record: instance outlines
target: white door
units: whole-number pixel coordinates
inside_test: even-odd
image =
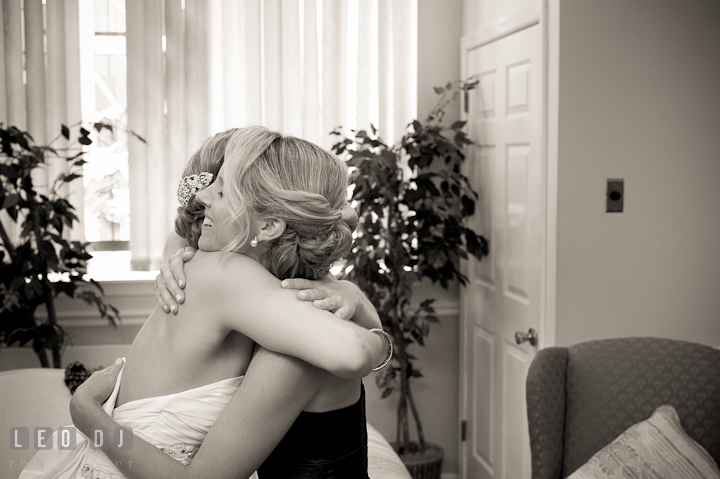
[[[469,96],[467,107],[468,132],[479,146],[468,148],[467,173],[473,186],[480,195],[472,225],[489,239],[490,255],[481,262],[472,260],[465,265],[470,284],[462,289],[461,308],[461,414],[466,422],[465,440],[461,445],[461,478],[529,479],[531,475],[525,394],[526,373],[537,348],[528,342],[516,344],[515,332],[527,332],[532,328],[542,335],[544,301],[542,284],[545,265],[545,174],[543,147],[543,41],[541,27],[536,23],[519,31],[465,50],[465,74],[479,76],[480,84]]]

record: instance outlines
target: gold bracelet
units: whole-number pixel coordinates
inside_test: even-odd
[[[390,336],[387,332],[380,328],[373,328],[368,331],[378,334],[382,336],[386,340],[388,344],[388,353],[385,359],[381,365],[374,368],[373,367],[373,371],[377,371],[383,368],[388,364],[392,357],[393,353],[393,346],[392,341]]]

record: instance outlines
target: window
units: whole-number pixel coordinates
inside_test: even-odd
[[[96,257],[125,258],[135,270],[157,269],[162,261],[162,250],[178,206],[175,193],[185,163],[206,138],[228,128],[260,124],[329,147],[334,139],[328,133],[337,127],[368,128],[372,122],[390,142],[415,114],[416,83],[417,0],[368,1],[348,0],[309,0],[202,2],[79,0],[94,13],[80,24],[92,25],[92,49],[83,46],[83,118],[112,122],[113,131],[103,130],[105,144],[94,149],[86,169],[85,237],[98,249]]]
[[[81,28],[91,28],[92,32],[86,32],[86,36],[92,35],[92,45],[81,50],[82,92],[82,105],[83,119],[87,122],[101,122],[110,125],[112,129],[102,129],[99,133],[91,132],[94,140],[85,157],[88,163],[84,165],[84,231],[86,240],[91,242],[94,258],[90,266],[91,271],[96,272],[101,269],[127,269],[129,264],[130,219],[128,171],[127,124],[127,65],[125,27],[125,0],[95,0],[84,5],[92,8],[92,25],[81,25]]]

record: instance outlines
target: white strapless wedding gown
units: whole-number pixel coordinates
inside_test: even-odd
[[[183,464],[189,464],[219,415],[241,384],[243,377],[229,378],[177,393],[132,401],[114,408],[122,376],[122,370],[118,376],[115,387],[103,408],[119,425],[131,428],[135,435],[150,443]],[[57,432],[52,436],[53,449],[38,451],[20,474],[19,479],[125,479],[109,458],[100,450],[92,449],[87,437],[78,431],[76,448],[69,450],[59,450]],[[258,479],[254,473],[251,479]]]

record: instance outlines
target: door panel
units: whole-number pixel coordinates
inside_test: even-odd
[[[494,337],[482,328],[477,328],[476,332],[474,350],[474,362],[477,366],[477,376],[480,380],[475,385],[476,389],[475,394],[480,400],[473,404],[475,417],[482,423],[484,427],[473,429],[473,435],[474,455],[476,460],[483,462],[487,467],[491,467],[493,452],[493,402],[491,396],[483,394],[480,388],[485,384],[493,384]]]
[[[478,146],[469,148],[466,172],[479,195],[475,215],[469,223],[489,240],[491,254],[480,262],[471,259],[464,267],[471,282],[462,291],[463,376],[462,374],[463,419],[467,420],[467,441],[462,445],[461,477],[522,479],[531,477],[525,394],[525,377],[536,348],[527,343],[515,344],[515,331],[527,332],[530,327],[542,334],[542,282],[544,262],[545,186],[542,146],[542,35],[539,23],[467,51],[467,75],[479,75],[480,83],[469,97],[467,121],[469,134]]]
[[[474,156],[468,160],[468,178],[473,185],[479,196],[476,205],[476,214],[471,218],[470,223],[476,232],[482,232],[489,242],[493,244],[493,230],[492,226],[493,218],[490,199],[493,195],[493,167],[496,161],[496,148],[492,145],[484,145],[476,147]],[[495,268],[493,266],[495,256],[491,255],[478,262],[473,263],[476,279],[485,283],[487,287],[495,287],[494,275]]]
[[[504,366],[505,370],[504,395],[506,399],[504,414],[503,439],[503,456],[504,472],[502,477],[513,478],[531,478],[531,470],[529,456],[529,436],[526,413],[525,389],[524,385],[528,367],[533,354],[514,344],[505,343],[505,362]]]

